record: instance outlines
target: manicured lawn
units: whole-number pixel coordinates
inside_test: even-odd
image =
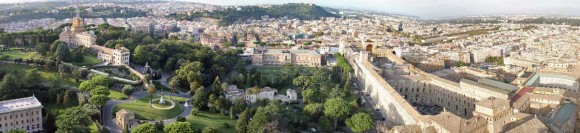
[[[89,54],[84,54],[83,57],[84,57],[83,62],[73,62],[71,63],[77,66],[90,66],[95,65],[100,63],[100,62],[97,58],[96,56]]]
[[[6,51],[0,52],[1,55],[7,55],[9,56],[9,60],[13,60],[14,58],[31,59],[35,59],[42,58],[43,56],[35,52],[24,52],[21,50],[10,50]]]
[[[135,112],[136,116],[135,115],[136,119],[151,120],[162,120],[177,117],[184,110],[180,107],[182,106],[176,105],[174,108],[165,110],[163,109],[159,109],[153,108],[149,106],[149,96],[146,96],[134,101],[133,102],[120,104],[114,107],[114,112],[116,112],[121,109],[126,109]],[[159,98],[159,96],[155,96],[154,98]]]
[[[128,98],[126,95],[121,92],[114,90],[109,90],[110,94],[108,97],[112,99],[119,100],[120,100]]]
[[[203,128],[208,126],[218,130],[223,133],[232,133],[235,131],[234,128],[236,121],[229,118],[229,116],[224,116],[218,113],[213,113],[201,112],[196,116],[191,116],[191,115],[187,117],[187,122],[193,123],[192,124],[192,126],[197,129],[203,129]],[[231,127],[227,129],[223,127],[223,123],[228,123]]]
[[[175,96],[171,96],[171,99],[176,102],[185,102],[189,99],[187,98],[179,97]],[[170,96],[166,95],[165,94],[164,99],[168,99],[166,100],[170,99]],[[155,97],[158,98],[160,97]]]
[[[26,71],[28,71],[34,68],[37,68],[38,71],[41,76],[42,76],[44,81],[47,82],[52,82],[54,79],[59,78],[58,73],[55,71],[45,71],[45,69],[43,68],[39,68],[26,65],[18,64],[12,64],[4,63],[0,63],[0,70],[6,70],[7,72],[11,72],[18,71],[19,73],[23,73]],[[77,83],[74,76],[73,78],[71,75],[68,75],[64,78],[63,78],[61,83],[64,85],[67,85],[71,87],[76,87],[81,83]],[[78,80],[81,81],[83,80]]]

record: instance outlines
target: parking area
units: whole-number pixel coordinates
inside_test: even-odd
[[[441,106],[435,105],[429,105],[418,103],[412,103],[411,105],[422,115],[435,115],[439,114],[443,111]]]

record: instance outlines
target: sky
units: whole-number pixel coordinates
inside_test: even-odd
[[[415,16],[423,18],[431,18],[454,17],[464,16],[487,15],[567,15],[580,16],[580,0],[178,0],[184,1],[204,3],[218,5],[244,5],[267,4],[300,3],[313,3],[319,5],[338,8],[343,8],[360,9]],[[0,0],[0,3],[4,3],[30,1],[42,1],[40,0]]]

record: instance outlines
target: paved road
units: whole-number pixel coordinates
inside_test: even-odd
[[[172,76],[170,75],[174,72],[163,72],[161,79],[157,80],[154,81],[159,81],[160,83],[168,88],[170,88],[167,80],[167,79]],[[134,64],[133,65],[133,69],[138,70],[136,71],[141,71],[144,67],[144,65]],[[176,89],[177,93],[183,96],[186,94],[190,94],[189,93],[181,91],[182,90]]]
[[[103,114],[104,122],[103,126],[108,129],[111,133],[121,133],[122,131],[122,129],[116,124],[115,119],[112,115],[113,113],[113,107],[114,107],[119,104],[124,103],[130,102],[136,100],[140,98],[149,95],[145,92],[134,92],[128,99],[124,100],[110,100],[105,104]]]

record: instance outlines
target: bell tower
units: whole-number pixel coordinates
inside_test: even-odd
[[[81,17],[80,19],[80,12],[78,8],[80,7],[76,7],[76,17],[73,18],[72,22],[71,31],[75,33],[79,33],[84,31],[84,23],[82,19]]]

